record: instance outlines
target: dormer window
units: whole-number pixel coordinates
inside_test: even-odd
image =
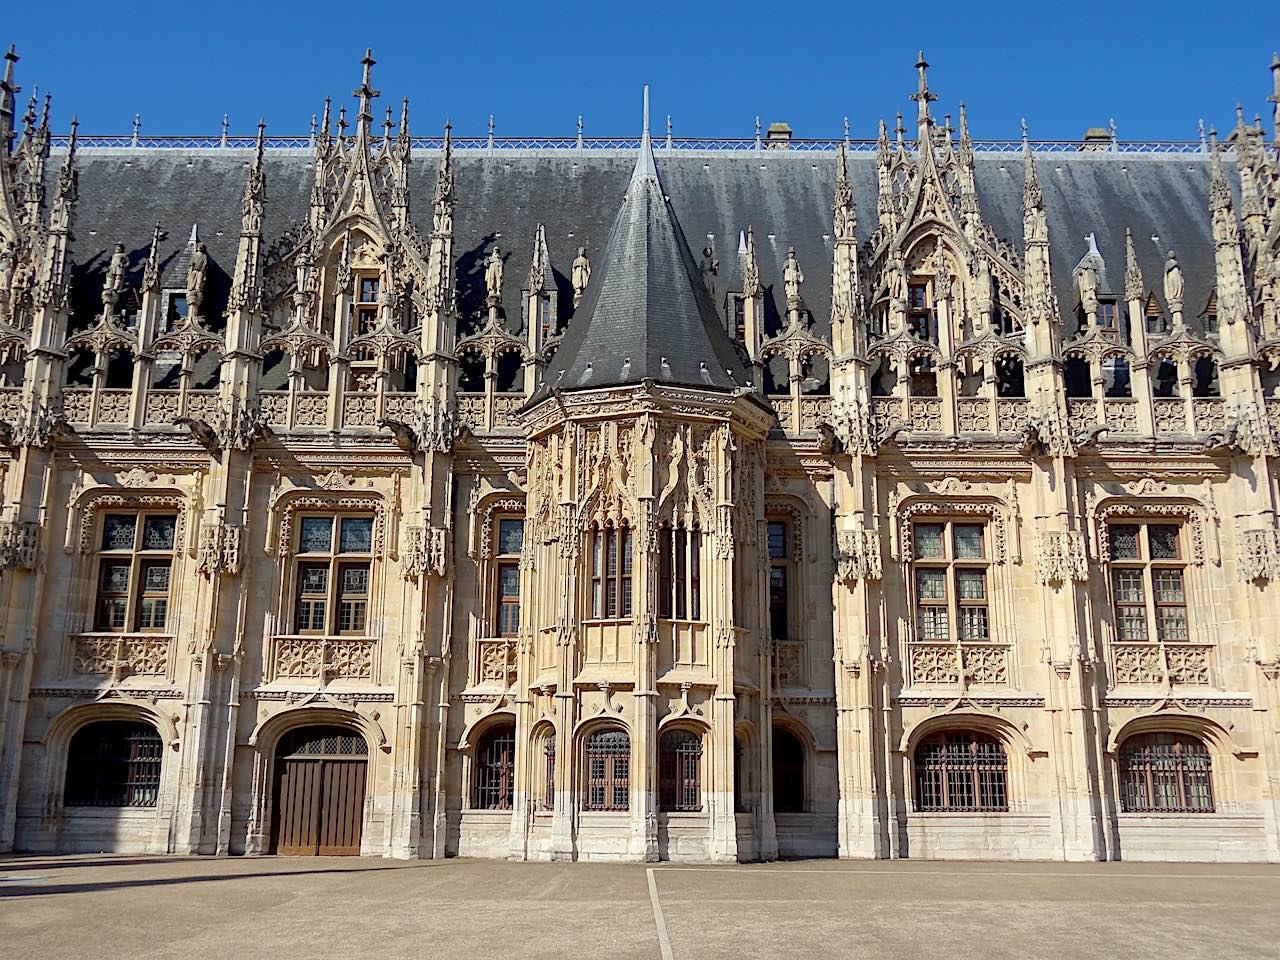
[[[189,309],[185,293],[177,292],[170,292],[167,297],[166,320],[166,330],[174,330],[180,322],[188,317]]]
[[[921,340],[931,341],[932,315],[928,304],[927,285],[922,283],[911,283],[908,288],[908,329],[911,334]]]
[[[1099,302],[1098,315],[1098,326],[1101,334],[1110,339],[1118,339],[1119,333],[1119,315],[1118,304],[1113,300],[1103,300]]]
[[[379,280],[377,275],[360,276],[357,281],[357,298],[352,310],[352,322],[351,335],[355,337],[372,331],[376,323],[378,306]]]
[[[735,338],[744,343],[746,339],[746,331],[745,308],[746,298],[743,296],[735,296],[732,298],[733,306],[733,312],[734,334]]]

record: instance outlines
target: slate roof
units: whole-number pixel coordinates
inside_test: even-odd
[[[752,380],[717,311],[660,180],[646,128],[622,205],[613,223],[603,257],[593,266],[592,279],[545,377],[545,387],[567,389],[636,383],[644,379],[688,385],[731,389],[750,385]]]
[[[713,308],[724,318],[724,292],[742,288],[738,247],[748,226],[753,225],[768,328],[780,328],[785,312],[782,272],[788,248],[794,246],[806,279],[801,291],[819,333],[829,328],[835,155],[785,151],[706,153],[657,149],[655,162],[662,189],[680,218],[671,227],[690,253],[659,266],[668,278],[692,263],[693,252],[711,244],[720,263]],[[563,324],[573,312],[569,271],[579,246],[586,246],[601,285],[606,244],[631,180],[636,156],[621,151],[568,150],[455,152],[455,250],[459,309],[474,322],[483,312],[485,255],[496,242],[510,252],[503,293],[504,313],[513,332],[519,328],[525,280],[536,226],[544,223]],[[1124,228],[1131,227],[1145,286],[1162,299],[1163,260],[1169,249],[1175,250],[1184,273],[1188,321],[1200,313],[1215,283],[1209,201],[1209,156],[1094,153],[1039,155],[1039,173],[1047,208],[1054,280],[1064,315],[1075,309],[1072,271],[1088,248],[1086,234],[1093,232],[1113,283],[1124,275]],[[240,198],[252,152],[238,149],[85,149],[79,153],[80,188],[71,253],[75,282],[73,311],[95,310],[111,246],[117,238],[127,245],[138,281],[155,221],[168,232],[160,252],[167,286],[183,287],[177,259],[195,222],[211,257],[207,314],[219,312],[228,290],[240,227]],[[975,174],[981,211],[995,233],[1018,247],[1022,241],[1022,160],[1019,154],[983,153],[976,158]],[[268,242],[305,217],[314,169],[309,151],[281,149],[266,153],[267,198],[264,227]],[[876,184],[874,156],[854,153],[848,160],[862,243],[874,227]],[[414,153],[410,181],[414,218],[423,237],[430,234],[430,205],[439,153],[422,151]],[[49,163],[49,197],[62,152],[55,149]],[[697,317],[706,321],[705,304],[698,296]],[[599,302],[588,295],[579,313]]]

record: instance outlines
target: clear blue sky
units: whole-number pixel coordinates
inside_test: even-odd
[[[1027,116],[1033,139],[1072,138],[1115,117],[1122,139],[1194,139],[1198,117],[1225,129],[1233,122],[1236,101],[1270,121],[1270,53],[1280,42],[1280,0],[1145,3],[1111,2],[1000,3],[885,0],[876,3],[716,2],[511,3],[501,0],[394,4],[374,1],[291,3],[194,0],[11,3],[0,20],[0,42],[18,44],[24,97],[35,83],[54,92],[55,127],[62,131],[75,111],[84,133],[127,133],[137,112],[147,134],[217,133],[224,111],[231,115],[231,133],[251,133],[260,113],[273,134],[304,133],[326,94],[349,99],[365,46],[373,46],[381,107],[411,97],[413,132],[430,135],[451,115],[459,135],[482,135],[491,112],[499,135],[573,135],[577,114],[583,114],[588,135],[626,135],[638,130],[641,83],[651,83],[656,130],[671,113],[677,135],[751,136],[754,118],[789,121],[798,136],[838,136],[847,114],[854,138],[874,136],[877,118],[910,111],[916,49],[924,48],[942,113],[966,101],[975,137],[1016,137],[1019,117]]]

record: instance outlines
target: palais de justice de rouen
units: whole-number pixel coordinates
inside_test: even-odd
[[[963,104],[946,113],[925,60],[903,69],[903,101],[819,141],[774,122],[739,140],[685,138],[637,104],[637,137],[518,139],[411,130],[409,100],[379,97],[371,54],[352,66],[353,95],[322,103],[307,135],[171,137],[85,135],[53,113],[9,51],[0,93],[0,851],[748,861],[785,857],[1280,860],[1280,59],[1258,65],[1257,116],[1237,107],[1232,127],[1183,142],[1128,142],[1112,124],[1067,141],[973,139]]]

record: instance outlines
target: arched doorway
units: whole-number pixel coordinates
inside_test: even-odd
[[[361,735],[347,728],[332,726],[311,726],[292,730],[281,737],[275,752],[275,809],[272,851],[282,855],[310,855],[333,856],[358,855],[360,851],[367,767],[367,743]]]

